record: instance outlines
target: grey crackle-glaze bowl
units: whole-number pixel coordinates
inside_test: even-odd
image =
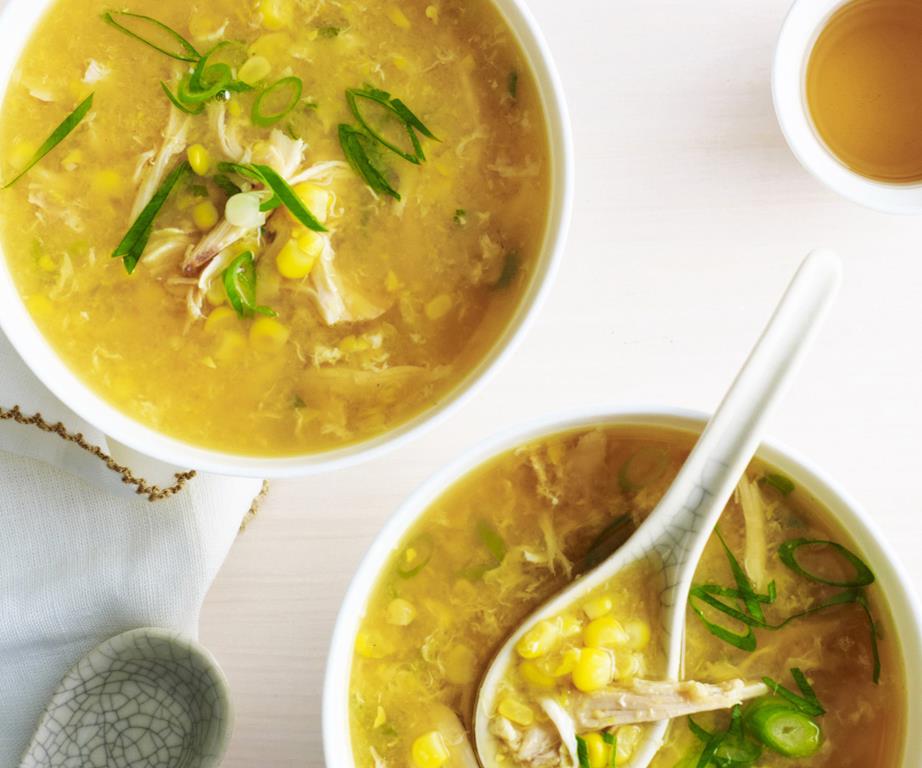
[[[213,768],[220,763],[232,730],[233,714],[226,679],[212,656],[199,644],[173,631],[144,627],[115,636],[91,651],[67,673],[53,696],[20,763],[20,768]]]

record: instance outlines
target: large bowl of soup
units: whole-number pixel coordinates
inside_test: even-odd
[[[696,571],[687,617],[683,684],[662,682],[656,578],[628,576],[524,635],[492,715],[491,732],[499,740],[503,766],[628,766],[645,735],[644,723],[613,725],[612,704],[625,691],[636,708],[669,706],[674,692],[681,703],[766,682],[775,687],[738,707],[673,718],[653,767],[697,767],[710,736],[722,738],[714,764],[807,768],[911,768],[922,762],[919,739],[909,738],[922,727],[922,636],[919,607],[904,573],[866,513],[806,461],[769,443],[760,448],[727,506]],[[652,509],[678,470],[704,424],[702,416],[681,411],[585,413],[509,433],[480,446],[429,480],[398,510],[371,546],[345,597],[333,635],[324,688],[323,727],[326,761],[329,768],[477,768],[471,749],[471,720],[479,678],[506,636],[543,601],[619,547]],[[570,717],[586,752],[571,761],[546,703],[550,699]],[[710,599],[722,601],[728,610],[715,610]]]
[[[563,94],[546,45],[522,0],[401,0],[368,4],[354,0],[204,0],[195,4],[138,0],[114,6],[105,0],[8,0],[0,16],[0,188],[0,262],[0,325],[26,362],[56,396],[119,443],[173,464],[228,473],[264,476],[302,474],[354,461],[402,440],[458,405],[513,348],[548,287],[563,246],[572,192],[572,151]]]

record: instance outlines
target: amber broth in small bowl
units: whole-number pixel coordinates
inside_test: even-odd
[[[922,60],[916,54],[922,47],[922,3],[912,0],[799,0],[794,3],[782,29],[775,54],[772,84],[776,115],[791,149],[805,167],[839,194],[867,206],[894,213],[922,212]]]

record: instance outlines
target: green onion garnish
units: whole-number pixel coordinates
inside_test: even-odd
[[[181,111],[187,114],[194,115],[198,115],[202,113],[205,108],[203,104],[199,104],[195,106],[191,107],[182,102],[178,96],[173,93],[167,84],[163,81],[161,81],[161,87],[172,104]]]
[[[806,714],[792,707],[783,699],[775,697],[767,697],[756,701],[746,712],[746,726],[767,746],[784,756],[800,758],[811,756],[818,751],[822,743],[822,732],[819,725]]]
[[[329,39],[337,37],[341,33],[341,29],[337,27],[333,26],[326,26],[318,28],[317,32],[319,37],[322,38]]]
[[[616,517],[603,528],[591,543],[582,559],[575,564],[574,572],[578,575],[592,569],[604,560],[626,542],[635,529],[632,516],[628,514],[623,514]]]
[[[582,737],[576,736],[578,761],[580,768],[590,768],[590,764],[588,754],[588,748],[585,741]]]
[[[868,586],[876,580],[873,573],[863,560],[842,545],[831,541],[799,538],[784,542],[779,549],[778,554],[782,562],[790,569],[796,573],[814,582],[833,586],[849,588],[856,588]],[[832,580],[810,572],[801,566],[797,559],[796,554],[798,550],[805,546],[826,548],[830,549],[845,560],[854,568],[855,574],[851,580]]]
[[[218,164],[218,170],[224,173],[233,173],[261,184],[273,192],[273,198],[261,205],[261,210],[271,210],[279,205],[284,205],[297,220],[306,227],[317,232],[323,232],[328,231],[306,207],[291,187],[275,170],[268,166],[259,164],[243,164],[223,162]]]
[[[509,287],[515,281],[520,269],[520,260],[518,251],[512,250],[505,254],[502,271],[499,277],[493,285],[494,289],[501,290]]]
[[[104,20],[115,28],[163,54],[179,61],[196,62],[201,58],[201,54],[195,49],[189,41],[169,26],[151,17],[125,11],[106,11],[102,16]],[[161,44],[144,36],[138,32],[131,29],[118,21],[116,17],[138,20],[138,27],[147,29],[148,34],[159,35],[166,38]],[[171,43],[176,46],[172,51],[165,46]]]
[[[231,197],[242,192],[242,189],[237,185],[225,174],[217,174],[212,177],[212,180],[215,184],[227,197]]]
[[[610,748],[608,763],[608,768],[616,768],[617,748],[617,737],[615,733],[606,731],[602,733],[602,739]]]
[[[223,282],[229,302],[239,317],[246,317],[258,314],[274,317],[276,313],[268,307],[256,305],[256,274],[254,258],[252,251],[245,251],[235,258],[223,272]]]
[[[509,94],[513,99],[517,99],[518,83],[519,77],[517,71],[513,70],[509,74],[507,78],[507,90]]]
[[[38,149],[19,173],[2,187],[4,189],[8,188],[21,178],[72,132],[83,119],[91,108],[93,103],[94,94],[90,94],[87,98],[76,107],[54,130]]]
[[[251,119],[254,124],[261,127],[268,127],[280,121],[292,111],[301,99],[303,88],[303,83],[301,79],[295,76],[290,76],[281,79],[269,86],[259,94],[254,102],[251,113]],[[280,94],[284,94],[286,90],[290,93],[280,108],[270,112],[265,112],[263,105],[264,100],[274,98]]]
[[[688,717],[688,725],[693,734],[705,744],[703,751],[695,764],[697,768],[705,768],[712,764],[722,768],[728,768],[748,766],[756,762],[762,754],[762,748],[760,744],[747,737],[743,727],[742,707],[736,704],[732,709],[730,723],[726,730],[711,733],[696,723],[692,717]]]
[[[803,672],[798,668],[792,668],[790,672],[802,695],[794,693],[769,677],[763,677],[762,680],[776,696],[784,699],[796,709],[810,716],[819,716],[825,714],[826,710],[821,705],[812,687]]]
[[[414,113],[400,100],[392,97],[387,92],[370,87],[364,89],[346,89],[346,97],[352,112],[367,134],[392,151],[411,163],[418,164],[426,158],[416,131],[431,139],[439,141]],[[363,99],[379,104],[399,122],[407,134],[413,148],[413,153],[408,152],[385,138],[369,124],[359,107],[359,102]]]
[[[783,475],[775,473],[769,473],[760,479],[761,483],[771,486],[781,493],[782,495],[786,496],[793,492],[796,486],[791,479]]]
[[[668,468],[669,460],[665,449],[660,446],[643,446],[626,460],[619,471],[618,479],[621,489],[628,493],[639,490],[651,484],[662,477]]]
[[[191,170],[188,161],[183,161],[176,166],[166,178],[132,225],[127,233],[112,254],[112,258],[122,258],[126,270],[129,274],[133,272],[145,249],[151,234],[154,221],[173,189],[186,172]]]
[[[346,124],[339,124],[339,139],[344,154],[350,165],[364,180],[369,187],[375,192],[388,195],[399,201],[402,197],[389,183],[382,172],[374,165],[369,157],[366,143],[371,141],[364,132]]]
[[[397,572],[401,578],[408,579],[417,575],[431,560],[433,553],[433,543],[431,537],[427,534],[421,534],[408,544],[398,559]]]
[[[490,555],[489,562],[469,566],[461,570],[459,575],[470,580],[477,580],[481,578],[488,572],[500,566],[505,558],[507,551],[507,546],[503,538],[490,523],[482,519],[476,524],[476,534],[481,543]]]

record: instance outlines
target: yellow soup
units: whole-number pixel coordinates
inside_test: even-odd
[[[331,450],[388,430],[442,400],[477,365],[502,333],[532,275],[544,235],[549,179],[545,123],[537,88],[511,33],[487,0],[401,0],[383,3],[284,0],[183,2],[140,0],[104,19],[105,0],[70,0],[54,4],[23,53],[0,115],[0,177],[7,181],[26,166],[46,136],[91,94],[94,99],[80,122],[26,174],[0,194],[0,238],[16,283],[39,327],[62,358],[97,392],[128,414],[156,430],[205,447],[260,456]]]
[[[885,603],[859,552],[809,493],[769,466],[752,463],[717,526],[727,547],[712,535],[697,570],[686,625],[685,680],[664,682],[657,571],[642,563],[602,585],[564,613],[529,627],[516,647],[516,658],[501,686],[489,728],[501,744],[499,765],[532,768],[567,768],[583,758],[590,768],[626,765],[643,740],[649,719],[672,717],[666,741],[654,760],[655,768],[696,768],[710,734],[721,740],[720,755],[736,755],[737,765],[779,768],[896,768],[904,740],[906,695],[901,658]],[[689,451],[692,439],[687,433],[660,429],[614,427],[559,434],[502,455],[470,473],[431,505],[393,554],[371,596],[357,636],[350,688],[353,755],[359,768],[466,768],[474,765],[470,737],[473,702],[481,675],[505,637],[541,603],[619,546],[652,510]],[[552,716],[570,721],[578,738],[573,759]],[[747,618],[741,622],[706,602],[709,595]]]

